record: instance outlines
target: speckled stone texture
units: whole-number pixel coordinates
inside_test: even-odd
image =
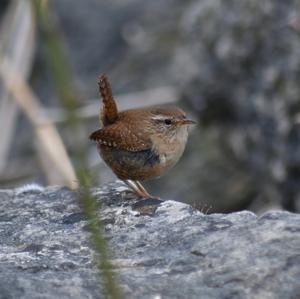
[[[130,198],[125,186],[118,182],[93,191],[102,204],[101,213],[117,278],[125,297],[130,298],[262,298],[300,298],[300,215],[284,212],[269,212],[260,217],[248,212],[205,215],[185,204],[173,201],[158,202],[152,201],[137,204],[136,200]],[[0,191],[0,298],[104,298],[102,285],[98,286],[96,272],[91,256],[91,250],[88,240],[87,224],[81,211],[77,193],[61,187],[31,188],[26,189],[4,190]],[[152,206],[152,210],[143,209],[148,205]]]

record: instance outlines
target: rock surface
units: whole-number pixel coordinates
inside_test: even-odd
[[[129,298],[282,298],[300,298],[300,215],[284,212],[269,212],[260,217],[247,211],[237,213],[205,215],[185,204],[173,201],[166,201],[158,204],[152,215],[143,215],[137,209],[141,210],[142,204],[127,198],[130,194],[122,184],[118,182],[93,191],[102,204],[101,213],[109,245],[113,253],[112,261],[116,268],[116,275],[124,294]],[[84,217],[79,206],[77,193],[68,189],[59,187],[33,188],[0,191],[0,298],[104,298],[102,286],[97,286],[97,273],[92,261]]]

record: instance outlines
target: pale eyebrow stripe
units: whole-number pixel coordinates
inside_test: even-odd
[[[151,118],[151,119],[156,120],[163,120],[167,118],[171,118],[170,117],[163,115],[157,115],[152,117]]]

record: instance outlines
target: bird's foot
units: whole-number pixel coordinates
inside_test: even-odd
[[[149,198],[154,199],[158,199],[158,198],[151,195],[147,192],[147,191],[139,181],[125,180],[124,181],[135,194],[139,196],[138,197],[146,199]]]

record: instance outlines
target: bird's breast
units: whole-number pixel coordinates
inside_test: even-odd
[[[182,155],[184,151],[186,145],[188,134],[187,128],[183,127],[175,134],[167,138],[155,139],[154,137],[153,143],[155,150],[158,154],[160,158],[160,163],[166,167],[167,168],[169,168],[176,164]]]

